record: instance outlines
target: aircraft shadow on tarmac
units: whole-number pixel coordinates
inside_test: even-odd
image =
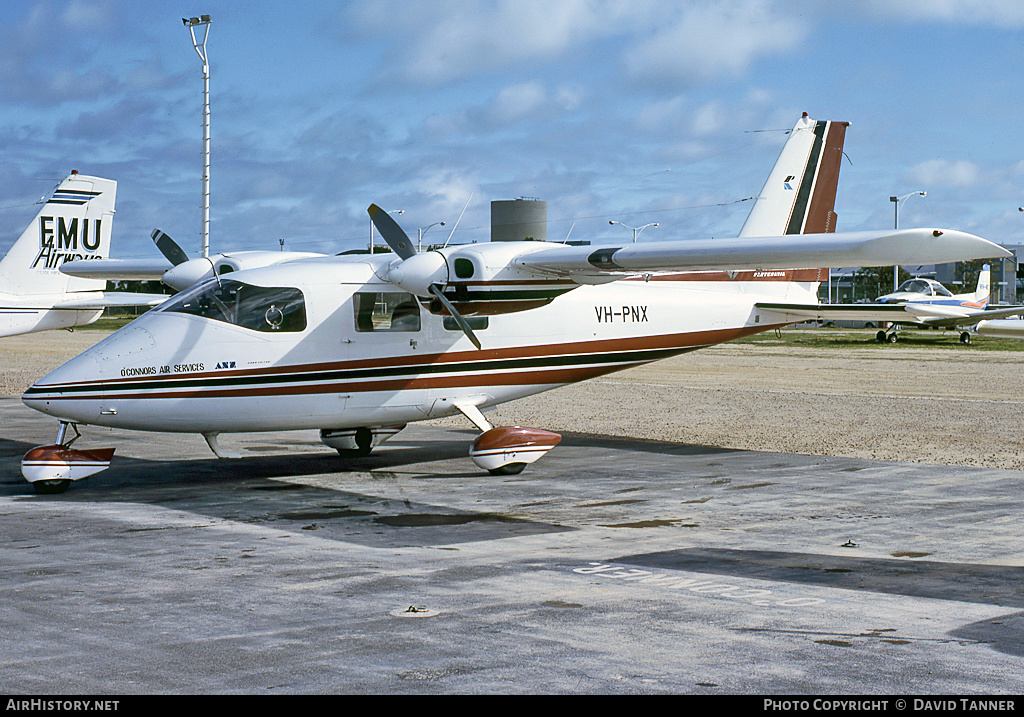
[[[677,570],[872,592],[907,596],[1024,608],[1024,594],[1019,589],[1024,582],[1024,568],[1000,565],[968,564],[896,558],[892,559],[800,553],[780,551],[694,548],[621,557],[615,561],[648,568]]]
[[[363,458],[350,458],[298,443],[295,452],[271,455],[248,455],[239,459],[198,458],[186,457],[173,461],[117,456],[109,469],[73,485],[65,494],[39,496],[39,500],[88,503],[133,503],[157,505],[219,519],[241,522],[289,532],[314,531],[317,537],[380,547],[399,545],[440,545],[566,531],[573,528],[491,512],[467,511],[440,505],[417,503],[403,498],[394,471],[409,466],[449,460],[468,460],[466,446],[458,441],[403,441]],[[4,467],[0,494],[37,496],[32,487],[20,477],[20,459],[32,445],[0,438],[0,462]],[[381,487],[380,494],[373,495],[281,479],[336,475],[339,489],[346,485],[346,474],[360,474],[363,479],[370,471]],[[475,468],[468,473],[446,472],[444,476],[410,470],[408,479],[491,477]]]
[[[625,556],[610,561],[648,569],[694,572],[739,578],[763,580],[938,600],[1024,608],[1024,596],[1019,587],[1024,579],[1024,568],[1001,565],[970,564],[895,558],[891,559],[856,556],[839,556],[778,551],[703,548],[693,548]],[[949,633],[956,639],[988,644],[996,650],[1018,656],[1024,656],[1024,612],[1017,612],[963,626]]]

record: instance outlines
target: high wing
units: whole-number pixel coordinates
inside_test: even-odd
[[[983,320],[1004,318],[1024,313],[1024,305],[997,309],[977,310],[947,306],[908,303],[894,304],[837,304],[829,305],[759,302],[755,306],[763,311],[770,312],[771,316],[764,319],[778,322],[815,320],[826,321],[870,321],[920,325],[925,327],[952,328],[971,325]]]
[[[325,255],[302,252],[262,251],[245,251],[214,255],[190,260],[182,249],[166,234],[157,228],[150,235],[164,258],[140,259],[99,259],[64,262],[60,268],[61,272],[73,277],[113,281],[118,280],[158,280],[177,291],[181,291],[201,281],[223,273],[267,266],[302,258],[321,257]]]
[[[921,263],[944,263],[986,257],[1009,257],[1010,252],[987,240],[960,231],[933,229],[906,229],[904,230],[790,235],[779,237],[767,237],[659,242],[597,248],[586,246],[549,246],[518,257],[514,263],[523,269],[541,274],[566,276],[585,284],[588,279],[616,274],[690,270],[822,268],[840,266],[870,266]]]

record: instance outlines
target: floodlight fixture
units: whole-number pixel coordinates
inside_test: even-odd
[[[651,223],[638,227],[632,227],[611,219],[608,224],[612,225],[617,224],[633,232],[633,243],[636,243],[640,232],[647,227],[658,227],[660,223]]]

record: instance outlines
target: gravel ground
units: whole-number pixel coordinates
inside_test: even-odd
[[[893,346],[846,349],[787,347],[771,344],[725,344],[510,403],[492,410],[487,417],[496,425],[528,425],[555,431],[623,436],[743,449],[1018,469],[1024,468],[1021,425],[1024,414],[1024,352],[986,351],[958,346],[952,338],[949,345],[920,348]],[[19,395],[31,382],[107,335],[103,330],[82,330],[74,332],[54,331],[0,339],[4,358],[0,374],[0,395]],[[470,425],[460,417],[433,422],[445,425]]]

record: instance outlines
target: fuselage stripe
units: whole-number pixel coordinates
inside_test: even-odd
[[[86,400],[100,398],[174,398],[204,396],[211,397],[313,393],[351,393],[409,388],[444,388],[468,386],[554,384],[576,381],[686,352],[734,338],[769,330],[770,325],[730,330],[584,342],[575,344],[522,347],[475,352],[398,357],[389,360],[367,359],[333,363],[181,374],[153,375],[73,383],[31,386],[24,394],[25,400]]]

